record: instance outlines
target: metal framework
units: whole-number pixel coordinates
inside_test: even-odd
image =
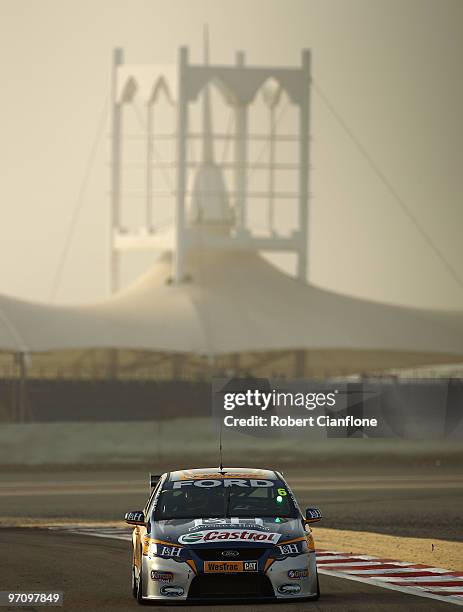
[[[244,52],[237,52],[235,65],[210,65],[206,43],[204,64],[190,64],[187,47],[179,48],[177,67],[133,66],[123,64],[123,50],[116,49],[113,56],[110,243],[110,293],[120,289],[120,256],[123,251],[169,248],[173,253],[172,277],[175,283],[182,283],[185,277],[185,261],[188,250],[199,246],[211,249],[240,249],[294,252],[297,256],[297,277],[305,283],[307,278],[309,205],[309,158],[310,50],[303,50],[301,67],[246,66]],[[210,111],[209,87],[213,84],[218,88],[234,116],[233,134],[213,133]],[[277,85],[264,91],[263,98],[269,112],[268,133],[250,133],[248,127],[248,112],[258,93],[268,81]],[[298,111],[298,129],[296,134],[279,134],[276,127],[275,109],[280,102],[283,91]],[[297,202],[297,228],[288,235],[277,234],[274,220],[276,203],[282,199]],[[136,231],[127,231],[121,225],[121,209],[130,198],[143,198],[145,202],[144,225]],[[125,134],[123,127],[123,108],[136,100],[144,104],[146,116],[143,135]],[[161,94],[176,108],[175,130],[154,135],[155,107]],[[267,234],[259,235],[253,232],[248,221],[250,199],[264,199],[267,203]],[[216,211],[213,222],[195,221],[188,212],[194,202],[212,202],[211,207],[218,210],[222,204],[213,201],[223,200],[225,208],[230,206],[221,222]],[[161,208],[167,197],[175,199],[175,213],[172,231],[167,239],[156,223],[155,210]],[[145,158],[141,161],[124,163],[122,159],[124,140],[143,138],[146,144]],[[122,182],[122,167],[144,168],[145,180],[138,190],[126,191]],[[297,187],[294,191],[276,190],[274,172],[282,170],[298,172]],[[176,155],[173,161],[156,160],[153,150],[158,140],[175,139]],[[276,148],[280,142],[293,142],[298,146],[297,163],[277,163]],[[212,143],[216,140],[225,140],[233,145],[232,161],[214,162]],[[190,128],[189,107],[201,97],[203,104],[203,129],[198,133]],[[154,168],[176,172],[172,189],[160,189],[152,183]],[[249,161],[249,144],[252,140],[266,142],[270,152],[266,160]],[[248,178],[251,170],[268,171],[267,189],[249,189]],[[202,140],[203,156],[201,162],[188,159],[189,141]],[[231,185],[227,186],[221,175],[225,171],[231,171]],[[189,172],[197,172],[193,190],[189,188]],[[222,224],[222,230],[217,232],[217,226]],[[207,214],[200,211],[198,218]]]

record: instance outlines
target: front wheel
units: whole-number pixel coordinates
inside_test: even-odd
[[[138,579],[137,582],[137,591],[136,595],[137,601],[140,605],[146,605],[147,601],[143,598],[143,567],[140,568]]]
[[[131,579],[131,586],[132,596],[137,599],[137,594],[138,590],[137,581],[135,575],[135,566],[132,566]]]
[[[320,590],[319,583],[318,570],[317,573],[317,592],[315,596],[313,597],[313,601],[315,601],[319,599],[320,597]]]

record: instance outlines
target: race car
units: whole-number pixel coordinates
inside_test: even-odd
[[[150,475],[151,493],[144,509],[127,513],[124,520],[134,527],[133,533],[132,594],[142,604],[154,600],[185,602],[204,600],[285,600],[318,599],[320,594],[313,537],[310,524],[321,520],[321,512],[316,508],[307,508],[303,516],[292,492],[281,473],[269,470],[242,468],[208,468],[173,471],[160,476]]]

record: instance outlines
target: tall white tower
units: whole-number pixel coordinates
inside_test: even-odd
[[[120,286],[120,260],[122,252],[130,250],[171,250],[173,254],[172,281],[181,284],[185,278],[185,261],[189,250],[199,248],[236,250],[283,251],[295,253],[297,258],[297,278],[306,283],[308,250],[310,51],[302,51],[302,66],[291,67],[247,66],[243,52],[237,52],[235,65],[210,64],[208,44],[206,39],[203,64],[190,64],[188,48],[180,47],[177,66],[145,66],[125,64],[122,49],[115,49],[113,60],[110,249],[110,292],[116,292]],[[146,207],[142,228],[126,230],[121,221],[121,211],[126,205],[123,181],[125,135],[123,118],[127,106],[141,104],[144,109],[143,136],[146,147],[144,159],[144,180],[141,185]],[[234,120],[233,132],[227,135],[213,133],[210,89],[212,84],[221,92],[225,105],[231,109]],[[283,94],[296,109],[298,117],[296,133],[283,134],[278,131],[274,113]],[[269,117],[268,132],[252,133],[248,128],[250,108],[262,89]],[[161,96],[168,100],[175,115],[174,133],[158,135],[152,131],[156,120],[156,106]],[[274,225],[275,210],[281,200],[294,206],[298,223],[289,235],[280,234]],[[248,221],[250,201],[263,200],[268,212],[266,232],[256,233]],[[156,167],[168,167],[174,171],[173,187],[168,194],[153,187],[153,173]],[[171,138],[175,143],[175,159],[162,163],[153,153],[158,138]],[[283,170],[298,173],[295,190],[282,192],[276,188],[275,173]],[[214,141],[228,137],[233,146],[232,162],[218,162],[214,154]],[[155,214],[164,206],[167,197],[171,198],[175,213],[170,228],[158,227]],[[199,133],[192,132],[189,116],[190,105],[202,99],[202,126]],[[255,140],[268,146],[269,155],[265,163],[250,159],[249,146]],[[297,159],[290,164],[278,158],[278,145],[289,142],[297,147]],[[249,184],[249,175],[256,170],[267,172],[267,189],[252,190]],[[188,156],[189,146],[192,140],[201,141],[201,161],[193,162]],[[224,170],[232,174],[227,186]]]

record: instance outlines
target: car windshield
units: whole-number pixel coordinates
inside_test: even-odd
[[[297,511],[285,484],[279,481],[256,481],[257,486],[253,486],[251,481],[241,481],[239,485],[226,480],[211,480],[207,481],[194,481],[166,483],[167,488],[163,489],[157,501],[153,515],[154,520],[209,518],[254,517],[291,518],[297,516]]]

